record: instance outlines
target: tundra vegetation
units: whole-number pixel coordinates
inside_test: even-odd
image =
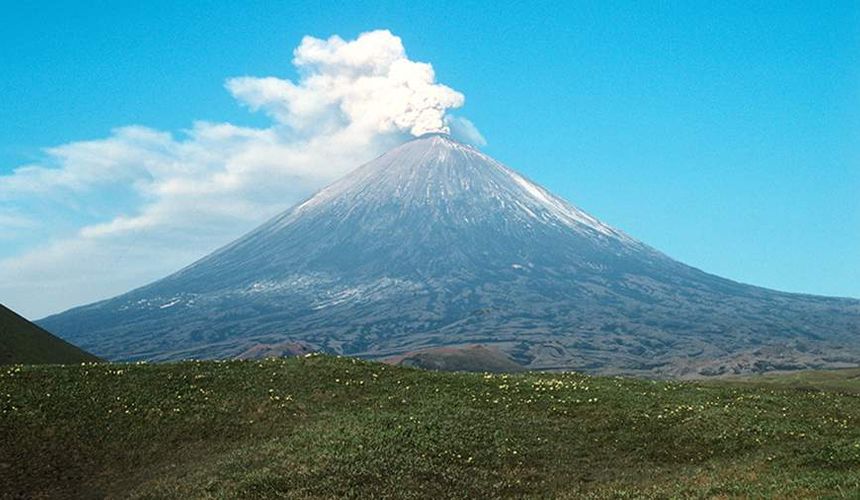
[[[0,497],[225,498],[388,498],[567,497],[571,498],[766,497],[798,498],[827,496],[853,498],[860,496],[860,370],[700,382],[657,381],[563,373],[486,374],[432,372],[347,358],[310,356],[287,359],[149,364],[16,365],[0,368]]]

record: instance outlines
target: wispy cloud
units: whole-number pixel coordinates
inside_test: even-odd
[[[226,87],[239,102],[272,118],[268,128],[246,128],[227,123],[195,122],[190,129],[174,134],[141,126],[117,127],[110,136],[99,140],[75,142],[48,149],[43,163],[16,168],[10,175],[0,177],[0,235],[24,221],[2,216],[4,207],[32,206],[36,198],[46,221],[63,218],[63,211],[84,212],[97,221],[0,261],[0,298],[32,318],[116,294],[169,273],[223,244],[350,170],[412,135],[452,129],[468,141],[479,144],[484,140],[468,119],[448,117],[448,110],[462,106],[464,95],[437,82],[431,64],[409,60],[400,39],[385,30],[365,33],[354,40],[305,38],[294,52],[293,62],[301,77],[296,81],[273,77],[240,77],[227,80]],[[104,205],[104,198],[123,196],[122,203]]]
[[[0,241],[15,239],[19,238],[21,233],[31,229],[38,225],[37,221],[31,218],[15,212],[8,212],[0,211]]]
[[[477,146],[485,146],[487,141],[475,125],[469,120],[463,117],[448,115],[445,119],[446,124],[450,130],[450,134],[462,141]]]

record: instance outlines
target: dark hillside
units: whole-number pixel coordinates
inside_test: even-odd
[[[64,364],[99,361],[98,358],[53,335],[0,304],[0,365],[9,364]]]

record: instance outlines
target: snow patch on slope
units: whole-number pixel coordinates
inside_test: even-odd
[[[584,225],[606,236],[629,240],[630,238],[624,234],[613,229],[587,214],[563,203],[538,186],[530,182],[512,170],[505,168],[508,174],[524,191],[530,197],[548,210],[550,214],[565,222],[574,229],[578,229],[578,225]],[[533,212],[529,211],[532,216]]]

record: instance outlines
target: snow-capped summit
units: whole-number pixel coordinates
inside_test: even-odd
[[[625,241],[633,241],[622,233],[613,229],[557,197],[474,148],[456,141],[443,133],[429,133],[408,142],[360,168],[351,175],[332,185],[297,207],[281,220],[288,221],[311,212],[315,208],[325,207],[328,201],[338,199],[341,204],[360,203],[382,205],[397,201],[403,214],[420,207],[443,207],[448,214],[451,207],[463,211],[464,219],[449,218],[451,223],[475,222],[465,217],[468,210],[476,210],[475,216],[487,216],[497,208],[511,207],[509,214],[526,223],[549,223],[566,225],[578,231],[598,233]],[[452,199],[463,203],[452,207]]]
[[[47,318],[41,324],[99,355],[114,359],[176,359],[186,357],[223,357],[266,351],[266,346],[292,345],[375,358],[404,355],[420,349],[481,344],[499,351],[525,367],[541,369],[571,368],[605,372],[712,373],[765,369],[777,362],[790,365],[832,364],[833,352],[842,341],[860,337],[860,305],[855,301],[786,294],[735,283],[683,265],[588,214],[474,148],[437,132],[413,139],[366,164],[238,240],[169,277],[119,297]],[[838,359],[860,361],[860,355],[842,350]]]

